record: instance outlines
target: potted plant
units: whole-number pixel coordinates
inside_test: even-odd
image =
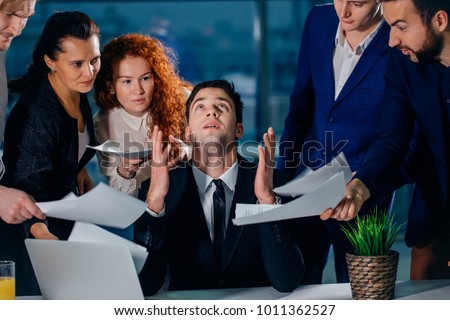
[[[357,216],[355,222],[349,223],[346,229],[343,225],[341,228],[349,240],[355,250],[347,253],[346,257],[353,299],[393,299],[394,295],[399,255],[398,251],[390,250],[402,226],[398,225],[394,222],[394,215],[389,216],[386,211],[380,211],[376,208],[373,212],[361,217]]]

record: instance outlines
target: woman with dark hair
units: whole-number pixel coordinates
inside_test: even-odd
[[[186,124],[184,112],[185,108],[185,103],[191,89],[191,85],[181,79],[178,74],[176,67],[177,61],[172,51],[158,40],[149,36],[141,34],[126,34],[113,39],[106,44],[102,52],[102,67],[95,81],[95,99],[100,110],[94,117],[95,132],[97,143],[101,144],[108,140],[118,144],[125,152],[133,148],[147,146],[150,141],[150,132],[156,124],[164,133],[164,141],[168,141],[170,135],[177,137],[183,136]],[[114,159],[103,153],[97,152],[101,172],[107,176],[110,185],[114,188],[136,197],[141,183],[150,177],[150,167],[147,159]]]
[[[83,194],[92,188],[92,183],[86,171],[85,166],[95,153],[85,146],[94,143],[94,131],[91,110],[86,94],[91,90],[100,67],[100,39],[99,28],[92,19],[82,12],[55,12],[47,21],[42,32],[33,50],[32,62],[23,78],[10,81],[9,86],[11,92],[21,94],[8,118],[6,126],[4,152],[3,158],[6,170],[3,180],[5,185],[23,190],[32,196],[37,202],[59,200],[71,192]],[[34,218],[24,223],[25,235],[42,239],[67,239],[73,226],[73,222],[49,218],[42,220]]]

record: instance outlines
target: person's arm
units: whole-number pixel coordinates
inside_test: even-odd
[[[264,147],[258,145],[258,151],[259,161],[257,171],[255,178],[254,188],[255,194],[260,204],[272,204],[276,201],[276,196],[273,190],[273,180],[274,162],[276,143],[274,130],[270,127],[263,137],[264,143]]]
[[[314,90],[312,78],[310,59],[314,59],[316,57],[310,57],[309,52],[311,30],[310,29],[311,24],[310,21],[313,10],[308,16],[305,22],[297,63],[297,72],[293,90],[290,97],[290,102],[289,113],[285,119],[283,132],[280,139],[279,150],[279,156],[277,160],[277,169],[285,172],[289,177],[294,177],[305,138],[311,127],[313,119],[315,106]],[[317,33],[311,36],[317,37]]]
[[[165,234],[166,218],[155,218],[145,212],[134,224],[134,242],[135,242],[146,247],[148,252],[148,256],[142,269],[138,275],[144,295],[149,296],[154,294],[159,291],[162,287],[166,278],[167,270],[167,263]]]
[[[354,178],[347,184],[345,192],[346,194],[345,198],[333,209],[329,209],[320,215],[321,220],[326,220],[330,218],[333,218],[340,221],[348,221],[352,219],[357,215],[365,201],[367,201],[371,196],[370,191],[366,186],[360,179]]]
[[[165,232],[167,219],[165,216],[159,217],[155,217],[147,211],[135,222],[134,239],[135,242],[147,247],[148,256],[143,268],[139,274],[139,278],[143,291],[144,295],[148,296],[156,293],[162,286],[166,277],[167,267],[167,259],[165,253]],[[154,214],[164,213],[164,203],[169,187],[169,173],[168,160],[170,149],[169,144],[163,151],[162,146],[162,133],[156,125],[152,133],[153,145],[153,154],[151,164],[151,180],[143,183],[139,196],[140,200],[146,200],[147,206]],[[149,182],[148,192],[145,192],[147,188]]]
[[[35,239],[54,240],[58,240],[58,238],[49,231],[48,226],[45,222],[37,221],[30,226],[30,232],[33,236]]]
[[[155,126],[152,133],[153,147],[151,165],[151,177],[149,189],[146,199],[147,207],[154,212],[161,212],[164,208],[164,201],[169,189],[169,171],[168,160],[171,147],[169,143],[164,150],[162,142],[163,134],[159,127]]]
[[[405,59],[397,49],[391,49],[386,76],[385,94],[377,134],[369,149],[364,161],[352,180],[348,184],[346,188],[346,196],[336,208],[327,210],[320,216],[324,220],[331,218],[347,221],[353,219],[358,213],[363,203],[371,197],[378,198],[389,194],[399,187],[399,175],[409,156],[408,151],[413,153],[417,152],[412,144],[415,140],[414,133],[416,128],[414,113],[405,88],[407,73],[405,69]],[[410,169],[415,166],[411,164]]]
[[[78,191],[80,195],[82,195],[89,191],[93,188],[93,183],[86,169],[86,167],[83,167],[77,175],[77,181]]]
[[[293,233],[294,231],[287,221],[275,221],[277,222],[263,223],[259,224],[259,231],[261,247],[261,253],[263,258],[265,271],[273,287],[280,292],[288,292],[292,291],[299,285],[304,273],[305,267],[301,252],[294,240]]]
[[[44,220],[45,216],[42,212],[36,205],[33,200],[29,195],[22,191],[16,189],[0,186],[0,215],[1,219],[7,223],[12,224],[18,224],[23,222],[34,217]]]
[[[373,197],[378,198],[391,193],[398,187],[397,181],[397,177],[404,162],[408,157],[408,151],[412,148],[411,144],[414,140],[416,126],[415,119],[415,114],[409,98],[406,85],[409,81],[409,72],[408,67],[412,63],[397,49],[390,49],[388,64],[385,79],[385,93],[377,133],[375,138],[370,147],[362,165],[356,173],[355,177],[361,180],[367,187]]]
[[[55,121],[55,114],[50,117],[48,107],[36,104],[31,107],[25,108],[21,105],[16,105],[16,112],[12,111],[8,119],[5,134],[5,145],[3,158],[4,158],[6,171],[2,181],[6,185],[23,191],[30,195],[35,201],[48,201],[49,197],[48,192],[51,188],[51,184],[54,183],[52,173],[54,170],[54,152],[57,147],[58,131],[58,125]],[[31,230],[32,225],[39,222],[43,223],[39,229],[39,234],[46,234],[45,238],[49,238],[48,231],[45,220],[40,215],[24,221],[23,225],[27,237]]]
[[[299,249],[295,243],[291,233],[283,221],[269,223],[263,223],[259,225],[261,247],[265,270],[272,285],[275,289],[281,292],[289,292],[296,288],[300,282],[304,272],[304,264],[302,256]],[[274,204],[276,197],[273,188],[274,159],[276,144],[275,134],[273,129],[269,128],[267,133],[264,134],[264,149],[260,145],[258,149],[259,156],[259,160],[254,187],[256,196],[260,204]]]
[[[100,171],[103,175],[107,177],[110,186],[115,189],[130,195],[134,197],[138,197],[138,188],[136,176],[140,166],[144,160],[133,160],[123,159],[119,156],[97,151],[96,154]],[[116,122],[110,119],[108,111],[100,110],[94,116],[94,127],[96,143],[99,145],[110,139],[109,128],[111,126],[115,126]],[[114,144],[117,142],[111,142]]]

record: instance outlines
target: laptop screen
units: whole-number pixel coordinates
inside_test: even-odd
[[[44,299],[85,300],[99,299],[104,300],[140,300],[144,299],[137,274],[129,248],[124,245],[116,245],[68,241],[25,239],[25,243]]]

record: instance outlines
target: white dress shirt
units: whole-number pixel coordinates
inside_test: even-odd
[[[381,27],[384,20],[382,19],[375,29],[353,50],[350,46],[339,23],[335,40],[335,48],[333,56],[333,65],[335,89],[335,100],[336,100],[349,77],[353,71],[360,58]]]
[[[213,195],[216,189],[216,186],[213,182],[214,179],[193,166],[193,172],[205,216],[210,235],[212,241],[214,241],[214,210]],[[237,179],[238,169],[237,161],[236,160],[232,167],[222,174],[218,179],[222,180],[225,192],[226,214],[225,219],[226,223],[225,227],[227,227],[228,222]]]
[[[216,189],[216,187],[213,181],[215,179],[204,173],[194,166],[192,166],[193,173],[206,221],[210,235],[211,241],[214,241],[214,210],[213,195]],[[237,180],[238,170],[238,165],[236,160],[231,168],[221,175],[218,179],[222,180],[225,192],[226,214],[226,228],[228,223]],[[165,208],[158,214],[147,208],[148,213],[155,217],[163,217],[165,214]]]
[[[148,148],[150,141],[148,135],[149,130],[147,123],[148,113],[140,117],[136,117],[129,114],[121,107],[107,111],[101,110],[94,115],[95,136],[98,144],[104,143],[107,140],[118,142],[124,151],[130,150],[130,148]],[[146,180],[150,177],[150,165],[149,160],[143,163],[137,172],[135,179],[124,179],[118,175],[116,169],[119,164],[116,158],[108,157],[103,152],[97,152],[97,157],[101,172],[108,177],[109,185],[114,188],[137,198],[139,188],[142,182]]]

